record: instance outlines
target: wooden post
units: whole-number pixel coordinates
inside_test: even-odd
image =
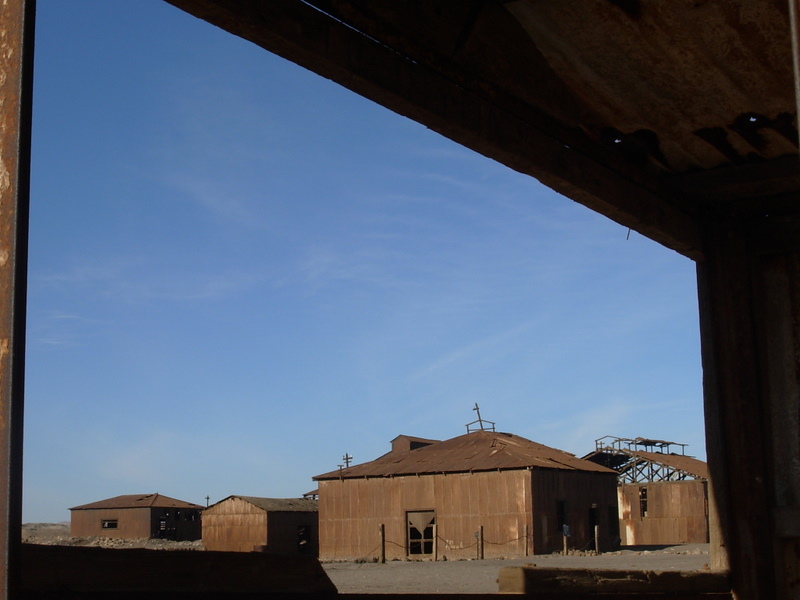
[[[0,599],[14,598],[19,579],[21,540],[24,371],[27,273],[32,87],[35,2],[31,0],[16,0],[0,3],[0,172],[0,467],[2,483],[0,487]]]
[[[386,561],[385,550],[385,524],[380,524],[379,528],[380,540],[380,549],[379,562],[384,565]]]
[[[594,542],[595,550],[597,554],[600,554],[600,548],[599,541],[600,537],[599,530],[599,525],[595,525],[594,528]]]
[[[432,525],[433,535],[433,560],[434,562],[438,561],[438,537],[437,526],[435,523]]]
[[[564,534],[562,534],[563,542],[562,554],[566,556],[568,553],[568,537]]]
[[[712,571],[727,571],[730,567],[727,552],[725,545],[715,499],[713,485],[711,481],[707,482],[708,514],[708,537],[711,550],[709,560],[709,566]]]
[[[484,558],[484,529],[482,524],[479,529],[478,552],[478,558],[483,561]]]
[[[800,467],[800,364],[797,359],[800,354],[800,217],[770,216],[765,209],[762,215],[707,227],[706,261],[698,264],[698,279],[708,460],[713,486],[710,511],[712,565],[725,564],[719,553],[727,551],[735,597],[751,600],[786,600],[800,596]],[[714,534],[717,521],[721,537]]]
[[[789,20],[791,28],[792,47],[794,74],[794,78],[795,100],[798,112],[800,114],[800,0],[788,0],[789,12]]]

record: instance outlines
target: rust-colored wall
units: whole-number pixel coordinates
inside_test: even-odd
[[[74,537],[81,537],[100,536],[112,538],[151,538],[151,526],[150,507],[144,508],[112,509],[97,509],[71,510],[71,522],[70,535]],[[118,523],[117,529],[102,529],[102,521],[116,519]]]
[[[280,511],[268,512],[244,500],[234,497],[225,500],[209,508],[204,512],[202,538],[204,547],[208,550],[243,552],[266,551],[271,553],[292,554],[301,553],[298,543],[298,529],[301,525],[310,527],[310,544],[303,548],[302,553],[316,556],[318,551],[318,513],[311,511]]]
[[[618,534],[617,527],[617,475],[613,473],[601,473],[544,469],[534,469],[532,473],[532,487],[534,520],[533,533],[533,553],[540,554],[563,550],[563,534],[559,527],[558,502],[564,502],[564,517],[570,529],[568,548],[582,550],[594,548],[594,530],[592,518],[599,527],[600,551],[608,551],[615,545]]]
[[[271,553],[290,554],[302,554],[310,556],[317,556],[319,551],[319,541],[318,512],[292,511],[273,511],[268,514],[268,533],[267,551]],[[308,528],[309,534],[308,543],[299,547],[298,530],[301,526]]]
[[[709,540],[708,531],[707,484],[702,481],[683,481],[634,484],[626,484],[619,487],[619,503],[620,535],[623,545],[649,545],[695,543],[705,543]],[[647,516],[641,514],[640,492],[643,487],[647,489]]]
[[[103,536],[103,537],[133,539],[162,538],[177,540],[196,540],[201,538],[201,518],[199,509],[188,509],[139,507],[141,508],[119,508],[71,510],[71,536],[78,537]],[[118,525],[117,529],[102,529],[102,521],[116,519]],[[164,527],[160,527],[163,519]]]
[[[387,559],[407,558],[407,511],[436,510],[437,548],[437,559],[475,559],[478,551],[475,534],[483,525],[484,537],[484,554],[486,558],[526,556],[526,535],[530,527],[531,502],[530,493],[530,473],[525,470],[474,473],[319,481],[320,558],[327,559],[377,558],[380,551],[379,525],[385,525]]]

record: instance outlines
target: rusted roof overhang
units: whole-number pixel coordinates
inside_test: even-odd
[[[204,510],[205,507],[155,493],[143,495],[138,494],[132,495],[122,495],[99,501],[70,508],[70,510],[118,509],[129,508],[182,508]]]

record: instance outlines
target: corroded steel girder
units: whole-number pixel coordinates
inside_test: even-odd
[[[21,536],[23,399],[24,371],[29,187],[33,58],[34,0],[7,0],[0,4],[0,472],[0,563],[0,598],[5,599],[13,596],[18,583]]]

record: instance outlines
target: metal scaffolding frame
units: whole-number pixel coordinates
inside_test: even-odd
[[[611,436],[605,436],[596,440],[596,450],[583,458],[613,469],[619,473],[618,479],[620,484],[630,484],[675,481],[706,480],[706,478],[678,463],[683,458],[692,458],[685,454],[686,444],[646,438],[622,438]],[[679,448],[681,453],[674,452],[672,448]],[[647,450],[637,450],[642,447]]]

